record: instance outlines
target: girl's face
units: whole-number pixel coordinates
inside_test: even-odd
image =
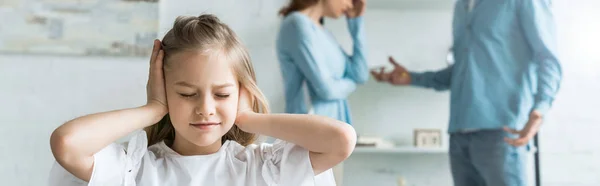
[[[345,12],[353,7],[352,0],[322,0],[324,4],[324,15],[328,17],[335,18],[337,18],[344,14],[344,12]]]
[[[169,65],[165,72],[166,91],[169,114],[178,139],[183,139],[198,146],[208,146],[220,141],[222,136],[228,132],[232,127],[236,118],[239,93],[238,82],[232,70],[230,63],[223,57],[210,56],[196,51],[185,51],[172,55],[169,60]]]

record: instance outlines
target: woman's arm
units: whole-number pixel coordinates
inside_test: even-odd
[[[315,36],[313,23],[300,17],[292,17],[293,19],[282,24],[280,34],[284,34],[279,37],[278,51],[279,55],[284,56],[285,63],[293,63],[293,65],[281,65],[291,69],[283,69],[289,71],[297,69],[303,76],[308,84],[319,98],[325,100],[337,100],[347,98],[356,88],[356,82],[350,78],[345,77],[341,78],[336,78],[327,70],[326,65],[329,61],[326,53],[314,47],[320,45],[322,41],[318,40]]]
[[[347,57],[346,75],[357,83],[362,84],[368,81],[369,75],[369,70],[367,64],[367,58],[366,54],[367,52],[365,40],[364,25],[364,15],[366,4],[365,0],[353,0],[354,5],[353,8],[346,13],[348,29],[351,37],[353,41],[353,54],[348,56]]]
[[[51,150],[57,162],[68,171],[75,176],[85,181],[89,181],[91,176],[94,164],[94,154],[120,138],[134,131],[156,123],[167,113],[164,85],[164,79],[162,76],[162,61],[163,53],[160,49],[159,44],[155,41],[150,67],[150,75],[147,89],[148,93],[148,101],[147,105],[140,107],[93,114],[77,118],[66,123],[56,129],[52,134],[50,140]]]

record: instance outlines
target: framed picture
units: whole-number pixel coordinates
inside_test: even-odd
[[[158,0],[26,0],[1,0],[0,5],[0,53],[17,54],[41,54],[87,56],[148,56],[152,48],[153,40],[157,38],[159,13],[158,8]]]
[[[442,131],[439,129],[415,129],[414,132],[414,143],[415,147],[441,147],[442,145]]]

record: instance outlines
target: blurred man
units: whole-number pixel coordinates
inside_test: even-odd
[[[386,82],[396,85],[412,85],[439,90],[451,90],[451,104],[449,130],[450,136],[450,163],[455,186],[523,186],[527,184],[525,165],[526,155],[529,141],[535,136],[546,112],[550,107],[559,88],[561,77],[561,68],[556,51],[555,23],[551,9],[551,0],[457,0],[454,12],[453,25],[453,51],[455,63],[447,68],[437,71],[420,73],[410,72],[390,58],[395,70],[386,73],[383,68],[378,71],[372,71],[373,76],[380,82]]]

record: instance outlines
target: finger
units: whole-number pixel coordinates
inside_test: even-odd
[[[162,66],[163,62],[164,51],[160,50],[154,62],[150,64],[150,70],[147,85],[147,87],[154,86],[159,86],[164,87],[164,83],[165,83],[163,70]]]
[[[250,95],[248,91],[244,86],[240,85],[239,90],[239,97],[238,110],[243,111],[249,110],[253,109],[251,107],[253,98]]]
[[[525,138],[516,138],[518,139],[504,138],[505,142],[509,143],[509,144],[517,147],[522,146],[526,144],[528,140]]]
[[[520,131],[504,126],[506,127],[503,128],[504,130],[505,131],[512,134],[520,134]]]
[[[395,67],[398,68],[396,67],[401,67],[395,60],[394,58],[390,56],[389,58],[389,62]]]
[[[509,144],[515,146],[517,146],[515,144],[515,140],[508,138],[504,138],[504,141]]]
[[[391,81],[391,73],[384,73],[380,76],[382,76],[382,81]]]
[[[388,77],[387,79],[386,73],[380,73],[379,75],[379,79],[382,83],[383,82],[387,81]]]
[[[160,43],[158,39],[155,39],[153,42],[153,47],[151,56],[150,61],[149,70],[150,74],[149,72],[148,77],[149,75],[148,79],[152,78],[153,75],[152,75],[155,70],[155,65],[156,59],[158,55],[159,52],[156,51],[160,48]],[[149,80],[147,85],[151,82]]]
[[[156,58],[158,55],[158,51],[160,48],[160,41],[157,39],[155,39],[153,43],[153,47],[151,56],[150,63],[154,63]]]
[[[390,76],[386,73],[385,72],[385,68],[383,67],[381,67],[379,71],[380,82],[381,81],[388,81],[389,78],[387,77]]]
[[[380,76],[376,71],[372,70],[370,72],[374,78],[378,81],[380,81]]]
[[[379,70],[379,68],[375,68],[370,70],[371,74],[375,77],[375,79],[379,81],[380,79],[380,73],[378,72]]]
[[[246,94],[246,90],[242,84],[240,84],[239,89],[239,93],[240,103],[244,97],[245,99]]]
[[[161,71],[162,73],[162,69],[164,61],[164,50],[160,50],[158,53],[158,54],[155,60],[155,68],[157,71]]]

